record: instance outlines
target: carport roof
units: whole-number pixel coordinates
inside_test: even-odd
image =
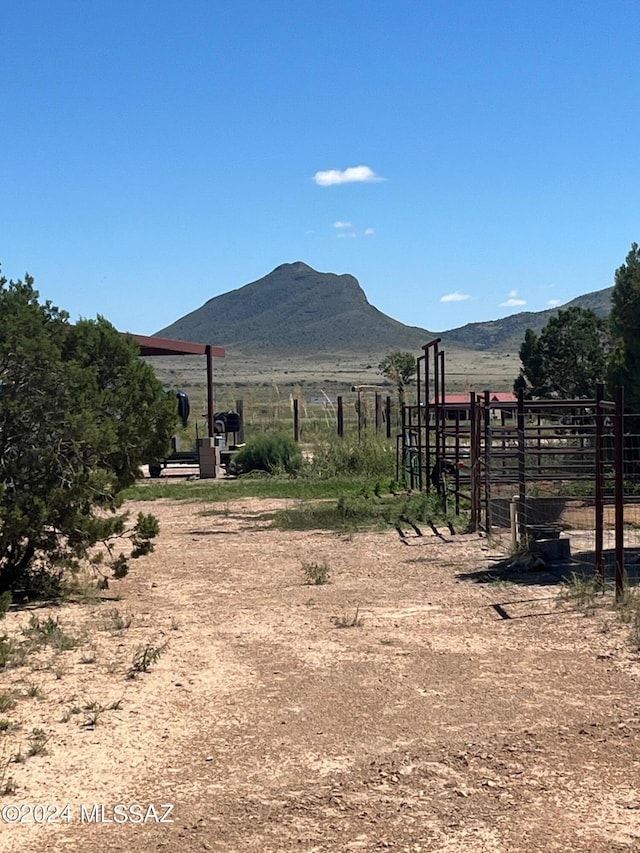
[[[126,333],[137,342],[141,349],[141,356],[176,355],[205,355],[209,353],[214,357],[224,358],[226,354],[225,348],[208,344],[172,340],[151,336],[146,336]]]

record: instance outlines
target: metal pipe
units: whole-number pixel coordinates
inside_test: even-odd
[[[518,530],[518,534],[520,539],[524,538],[525,533],[526,515],[526,456],[525,433],[525,419],[524,388],[518,388],[517,413],[518,453],[518,471],[519,493],[520,508]]]
[[[421,371],[422,363],[425,359],[425,355],[416,358],[416,398],[418,414],[418,446],[419,468],[419,489],[423,490],[423,473],[424,451],[424,445],[423,441],[425,432],[423,423],[422,402],[422,378]]]
[[[624,593],[624,465],[624,389],[621,385],[615,388],[615,398],[616,408],[614,426],[615,458],[615,560],[616,564],[615,585],[615,595],[616,601],[620,600]]]
[[[510,516],[511,538],[512,547],[514,551],[518,546],[518,514],[519,496],[514,494],[510,503]]]
[[[483,415],[484,437],[484,451],[485,461],[484,474],[485,496],[485,514],[487,530],[488,535],[491,531],[492,523],[491,498],[492,443],[490,417],[491,416],[490,401],[490,390],[485,390],[483,394]]]
[[[470,392],[470,464],[471,468],[470,479],[470,489],[472,498],[471,503],[471,516],[470,523],[472,531],[477,531],[480,526],[480,506],[478,486],[478,476],[477,465],[479,457],[479,452],[477,440],[477,423],[478,417],[476,396],[475,392]]]
[[[205,351],[207,366],[207,409],[208,431],[208,438],[215,438],[215,413],[213,375],[213,361],[214,355],[212,346],[207,343]]]
[[[598,383],[596,387],[596,426],[595,451],[595,569],[601,580],[602,585],[604,589],[605,575],[604,548],[604,428],[604,413],[602,407],[602,402],[604,395],[604,383]]]

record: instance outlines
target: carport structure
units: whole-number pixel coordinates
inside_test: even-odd
[[[145,336],[128,333],[123,333],[135,341],[140,347],[140,356],[204,355],[206,359],[207,373],[207,421],[208,437],[212,439],[215,437],[215,419],[214,415],[215,401],[213,379],[214,374],[213,365],[213,358],[225,358],[226,352],[223,347],[206,344],[173,340],[150,336]]]

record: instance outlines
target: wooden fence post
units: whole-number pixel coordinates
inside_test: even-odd
[[[294,439],[297,444],[300,440],[300,432],[299,409],[299,402],[297,398],[293,400],[293,409],[294,431]]]

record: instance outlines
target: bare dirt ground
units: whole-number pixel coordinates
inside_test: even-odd
[[[16,637],[32,615],[57,617],[65,632],[84,639],[77,648],[55,653],[47,646],[24,666],[0,671],[3,690],[17,690],[17,706],[0,714],[21,726],[0,734],[5,759],[27,748],[33,727],[47,732],[46,751],[6,765],[17,790],[0,801],[6,819],[16,820],[10,804],[70,806],[60,823],[34,824],[35,811],[21,810],[26,823],[0,823],[1,851],[80,851],[86,853],[185,851],[342,853],[348,851],[640,851],[640,665],[625,628],[604,608],[587,617],[570,604],[557,605],[558,588],[549,575],[532,575],[526,584],[482,584],[460,576],[483,568],[501,548],[474,535],[410,537],[404,545],[395,532],[344,537],[322,532],[286,533],[273,530],[261,515],[284,502],[243,500],[214,515],[202,515],[207,506],[163,501],[151,505],[163,525],[156,552],[110,589],[122,599],[10,613],[1,628]],[[147,672],[126,678],[137,649],[167,645],[162,655]],[[301,568],[303,561],[329,564],[332,582],[322,586],[306,585]],[[117,804],[152,806],[145,822],[117,821]],[[173,804],[172,823],[160,823],[165,804]],[[337,627],[357,616],[360,627]]]

